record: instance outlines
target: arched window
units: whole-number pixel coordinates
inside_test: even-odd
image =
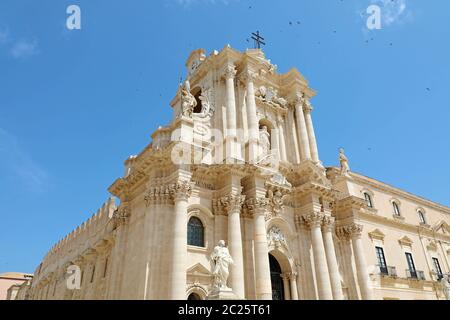
[[[402,215],[400,213],[400,211],[399,206],[397,202],[393,202],[392,204],[393,206],[394,214],[398,216]]]
[[[187,301],[188,300],[202,300],[200,296],[196,293],[191,293],[188,297]]]
[[[200,247],[204,247],[204,228],[202,223],[200,219],[196,217],[192,217],[189,219],[188,226],[188,245],[190,245]]]
[[[366,203],[369,208],[373,208],[373,204],[371,196],[366,192],[365,191],[364,195],[366,202]]]
[[[420,221],[422,224],[426,224],[426,221],[424,212],[421,210],[419,210],[418,213]]]

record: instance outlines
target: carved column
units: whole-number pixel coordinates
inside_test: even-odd
[[[298,95],[295,106],[296,115],[297,123],[297,130],[300,152],[300,157],[301,161],[310,160],[311,158],[310,142],[308,136],[307,124],[305,120],[303,109],[304,100],[302,96]]]
[[[224,74],[226,86],[226,106],[227,124],[227,128],[225,136],[226,146],[226,158],[240,158],[240,149],[238,146],[236,139],[236,111],[235,92],[234,79],[236,74],[236,70],[234,65],[231,64],[226,66]]]
[[[171,187],[171,193],[173,194],[174,204],[173,236],[172,242],[171,263],[172,261],[171,282],[169,290],[169,299],[174,300],[184,300],[186,297],[186,279],[187,257],[187,214],[188,200],[190,196],[192,188],[189,182],[185,181],[180,181]]]
[[[280,150],[281,158],[282,161],[287,161],[286,147],[284,130],[283,125],[283,117],[281,116],[279,116],[277,120],[278,121],[279,141]]]
[[[270,268],[268,254],[267,232],[265,222],[266,211],[268,210],[269,202],[268,198],[252,198],[247,200],[246,205],[249,210],[253,215],[254,227],[254,247],[255,267],[256,289],[256,295],[258,300],[272,300],[272,294]]]
[[[299,163],[300,161],[300,153],[296,133],[297,132],[294,120],[293,110],[288,110],[287,119],[287,132],[289,132],[289,139],[291,144],[290,148],[287,149],[291,151],[290,154],[290,161],[295,163]]]
[[[352,243],[354,254],[358,281],[360,289],[362,300],[373,300],[373,293],[369,283],[369,278],[366,261],[365,259],[363,246],[361,237],[362,235],[363,226],[358,224],[351,224],[351,225],[344,227],[346,232],[350,235]]]
[[[294,272],[290,274],[290,279],[289,277],[290,282],[291,296],[291,300],[296,300],[300,299],[298,297],[297,278],[297,273]]]
[[[321,229],[321,225],[324,215],[320,213],[311,213],[303,216],[305,222],[310,226],[312,245],[313,249],[315,270],[318,290],[319,300],[331,300],[333,299],[326,257],[322,235]]]
[[[284,300],[291,300],[290,289],[289,279],[289,275],[287,274],[281,274],[282,279],[283,283],[284,293]]]
[[[225,207],[228,214],[228,245],[231,257],[235,261],[231,268],[230,279],[230,285],[236,295],[240,298],[245,298],[244,268],[243,263],[243,256],[242,239],[240,217],[241,209],[246,196],[230,194],[232,195],[221,198],[221,203]]]
[[[311,115],[312,107],[309,103],[307,103],[304,108],[305,113],[305,117],[307,132],[309,140],[309,143],[312,161],[315,163],[319,163],[319,157],[316,139]]]
[[[249,162],[253,163],[257,160],[258,156],[258,146],[259,132],[257,116],[257,111],[255,97],[254,82],[253,82],[256,76],[252,71],[248,70],[244,75],[244,78],[246,82],[247,90],[246,104],[247,108],[247,115],[249,135]]]
[[[334,300],[343,300],[343,295],[338,266],[335,249],[334,245],[332,232],[334,229],[334,218],[328,216],[324,218],[322,230],[325,249],[327,260],[329,272],[332,291]]]

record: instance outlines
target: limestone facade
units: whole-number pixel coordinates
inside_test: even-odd
[[[223,50],[206,55],[202,49],[192,52],[186,63],[188,81],[180,87],[172,101],[173,119],[168,126],[158,128],[152,135],[152,142],[139,153],[125,161],[125,173],[110,186],[109,190],[117,199],[109,198],[96,214],[55,245],[37,268],[27,296],[31,299],[188,299],[205,299],[211,287],[211,252],[219,240],[225,240],[234,261],[229,278],[229,285],[237,296],[244,299],[447,299],[450,247],[450,209],[353,172],[347,168],[324,167],[320,160],[312,118],[313,108],[309,100],[316,94],[296,68],[282,75],[259,49],[239,52],[227,46]],[[68,289],[68,267],[76,265],[81,272],[80,289]]]

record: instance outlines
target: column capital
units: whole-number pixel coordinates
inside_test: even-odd
[[[187,201],[189,198],[192,192],[192,186],[191,182],[187,181],[177,181],[177,182],[171,185],[169,190],[174,200],[174,201],[178,201],[182,200]]]
[[[128,202],[124,202],[115,210],[112,217],[113,219],[115,228],[116,228],[127,222],[129,217],[131,214],[128,204]]]
[[[303,109],[305,113],[306,114],[310,113],[313,109],[313,108],[310,102],[306,100],[303,106]]]
[[[229,64],[224,67],[222,76],[226,79],[234,79],[236,75],[237,72],[235,66],[233,64]]]
[[[288,274],[290,280],[291,279],[296,280],[297,274],[298,276],[297,272],[292,272]]]
[[[308,213],[310,214],[305,214],[302,216],[303,222],[311,228],[320,228],[321,225],[325,215],[322,213]]]
[[[244,83],[248,84],[250,82],[254,82],[257,76],[257,73],[252,70],[248,69],[246,69],[241,73],[239,77],[241,82]]]
[[[335,224],[335,218],[331,216],[324,216],[323,222],[322,223],[322,227],[323,231],[329,232],[333,231]]]
[[[344,240],[348,240],[361,237],[363,229],[363,226],[360,224],[352,223],[352,224],[341,226],[336,229],[336,233],[338,237]]]
[[[245,207],[251,215],[265,215],[269,208],[269,199],[264,197],[252,197],[254,198],[250,198],[245,201]]]
[[[230,194],[219,199],[220,204],[223,206],[228,214],[232,212],[240,212],[245,200],[245,195],[242,195]]]
[[[291,275],[291,273],[283,273],[281,274],[280,275],[283,280],[289,280]]]

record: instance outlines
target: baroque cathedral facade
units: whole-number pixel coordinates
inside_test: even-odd
[[[227,46],[208,55],[201,49],[193,51],[186,62],[187,76],[172,100],[173,118],[169,125],[157,129],[152,135],[152,141],[137,155],[129,157],[125,162],[125,173],[108,188],[113,196],[91,218],[61,240],[50,250],[37,269],[31,282],[22,286],[19,296],[28,299],[207,299],[213,282],[211,254],[218,241],[224,240],[234,262],[231,266],[228,284],[239,299],[323,300],[392,299],[449,299],[450,247],[450,208],[446,207],[351,171],[342,149],[340,155],[340,167],[325,167],[320,160],[313,124],[311,99],[315,94],[303,76],[294,68],[282,75],[260,49],[249,49],[242,53]],[[78,288],[68,286],[69,269],[75,265],[81,273]]]

